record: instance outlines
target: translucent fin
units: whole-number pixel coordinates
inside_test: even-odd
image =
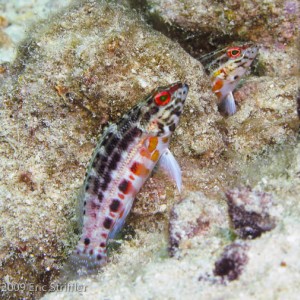
[[[122,217],[117,219],[108,237],[109,239],[113,239],[117,233],[121,230],[124,225],[126,218],[130,211],[133,203],[134,198],[125,205],[124,211]]]
[[[101,267],[105,265],[107,261],[106,255],[104,252],[102,255],[102,260],[97,260],[94,256],[87,254],[78,254],[74,251],[63,266],[61,270],[59,281],[60,283],[64,283],[73,280],[77,280],[84,277],[91,275],[96,274],[101,270]]]
[[[224,98],[220,104],[220,110],[224,112],[230,116],[236,113],[236,107],[234,98],[232,92],[229,92],[227,96]]]
[[[158,163],[159,165],[162,169],[170,178],[174,180],[176,184],[179,191],[180,193],[181,191],[182,181],[181,174],[181,170],[179,165],[172,153],[171,153],[169,149],[166,150],[166,151],[161,157]]]

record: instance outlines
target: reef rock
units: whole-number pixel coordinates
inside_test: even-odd
[[[265,299],[284,296],[291,299],[299,280],[298,248],[300,237],[299,232],[297,200],[299,193],[299,145],[296,139],[299,124],[295,101],[297,92],[294,60],[284,65],[284,76],[278,75],[274,62],[279,61],[284,48],[277,59],[261,54],[260,71],[252,74],[237,92],[238,112],[233,117],[224,119],[218,112],[208,79],[201,64],[182,49],[180,45],[151,28],[138,13],[134,12],[126,2],[114,1],[79,1],[43,21],[37,21],[28,31],[28,36],[18,48],[17,57],[13,64],[0,65],[0,107],[1,111],[0,148],[2,171],[0,175],[0,209],[2,220],[0,227],[1,284],[5,287],[15,283],[25,283],[25,290],[1,290],[3,298],[37,298],[47,291],[57,291],[47,295],[44,299],[82,299],[82,290],[74,291],[52,289],[52,284],[69,253],[73,250],[78,238],[77,220],[75,214],[78,192],[83,182],[85,169],[104,126],[116,120],[155,87],[181,80],[189,84],[190,90],[180,125],[176,130],[170,146],[182,169],[184,194],[178,196],[173,185],[158,173],[151,178],[138,196],[128,223],[135,232],[119,242],[120,247],[111,254],[111,260],[98,276],[82,279],[78,282],[85,287],[84,296],[116,299],[175,298],[200,298],[225,297],[233,299],[243,294],[264,293]],[[249,185],[255,189],[270,192],[279,200],[276,211],[278,224],[273,230],[252,241],[248,253],[248,262],[242,275],[227,289],[217,284],[208,286],[205,282],[198,281],[200,274],[211,273],[222,249],[233,242],[226,207],[224,191],[242,185]],[[183,223],[187,230],[173,246],[179,245],[177,254],[170,258],[168,251],[170,211],[176,202],[173,232],[179,232]],[[189,214],[189,208],[196,210]]]
[[[264,232],[272,230],[275,226],[275,220],[270,216],[269,212],[271,207],[273,203],[272,195],[264,192],[253,191],[249,188],[244,187],[237,189],[233,189],[226,192],[227,201],[228,205],[228,212],[234,228],[238,236],[242,238],[255,238],[260,236]]]
[[[277,43],[283,46],[288,43],[296,42],[299,25],[299,4],[296,0],[282,1],[284,0],[264,1],[255,0],[247,1],[230,0],[228,1],[176,0],[171,1],[167,0],[147,0],[141,1],[135,0],[131,0],[132,5],[140,7],[155,28],[167,34],[180,40],[182,44],[196,55],[209,49],[214,46],[219,46],[230,42],[248,40],[259,42],[264,41],[269,44]]]

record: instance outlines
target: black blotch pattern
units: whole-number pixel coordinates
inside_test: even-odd
[[[99,202],[102,202],[103,198],[104,198],[104,196],[102,192],[101,191],[98,195],[98,198]]]
[[[153,106],[150,110],[150,114],[152,115],[156,114],[159,110],[160,109],[156,106]]]
[[[100,154],[99,154],[98,159],[96,155],[97,160],[96,158],[91,166],[96,170],[97,174],[101,175],[104,172],[107,165],[108,157]]]
[[[118,143],[120,139],[116,136],[112,137],[108,142],[108,143],[105,148],[107,155],[110,156]]]
[[[90,239],[89,238],[85,238],[84,243],[85,245],[89,245],[90,243]]]
[[[117,167],[119,160],[120,162],[121,156],[118,152],[115,152],[113,155],[108,167],[109,170],[115,170]]]
[[[169,126],[169,130],[172,132],[174,132],[176,127],[175,124],[173,124]]]
[[[107,172],[103,175],[102,179],[104,180],[101,182],[101,188],[105,191],[107,189],[108,185],[111,181],[111,177],[109,173]]]
[[[128,187],[129,182],[128,181],[124,179],[119,185],[119,190],[124,193],[126,193],[126,191]]]
[[[179,106],[175,107],[175,109],[170,113],[173,115],[177,115],[179,117],[181,114],[181,108]]]
[[[100,186],[100,183],[99,178],[95,177],[93,177],[93,182],[92,180],[93,184],[93,193],[96,194],[97,194]]]
[[[107,219],[106,217],[103,224],[104,228],[109,229],[110,229],[112,224],[113,220],[107,217]]]
[[[142,132],[139,128],[135,127],[131,129],[124,135],[124,136],[121,142],[120,141],[119,147],[122,151],[126,151],[129,145],[129,144],[133,142],[135,138],[141,136]]]
[[[149,112],[149,111],[145,113],[144,116],[144,121],[149,122],[149,121],[151,117],[150,113]]]
[[[110,206],[110,210],[113,212],[117,212],[120,206],[120,201],[117,199],[113,199],[113,200]]]

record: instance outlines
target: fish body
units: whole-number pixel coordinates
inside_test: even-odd
[[[82,234],[77,246],[71,257],[71,263],[75,265],[77,270],[83,267],[88,272],[106,263],[107,258],[106,251],[108,240],[114,238],[115,234],[120,230],[132,206],[135,197],[159,161],[164,169],[176,182],[179,189],[181,185],[181,172],[178,164],[168,148],[170,138],[176,127],[183,109],[188,90],[188,85],[177,82],[169,86],[157,88],[152,92],[141,102],[136,105],[115,124],[111,125],[103,134],[94,152],[87,171],[83,187],[82,204]]]
[[[204,56],[201,60],[205,65],[207,60],[213,60],[206,66],[206,70],[210,73],[212,85],[212,90],[218,98],[218,104],[220,111],[221,111],[230,116],[236,112],[236,107],[233,95],[233,91],[236,87],[251,65],[258,53],[259,47],[251,43],[240,46],[234,46],[223,49]]]

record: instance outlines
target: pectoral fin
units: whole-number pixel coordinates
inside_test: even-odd
[[[236,113],[236,107],[234,98],[232,92],[229,92],[226,97],[222,100],[219,106],[221,111],[222,111],[229,115],[230,116]]]
[[[174,180],[176,184],[179,191],[180,193],[181,191],[182,181],[181,174],[181,170],[179,165],[172,153],[171,153],[169,149],[167,149],[165,153],[161,156],[159,161],[158,163],[159,165],[166,174],[173,180]]]

